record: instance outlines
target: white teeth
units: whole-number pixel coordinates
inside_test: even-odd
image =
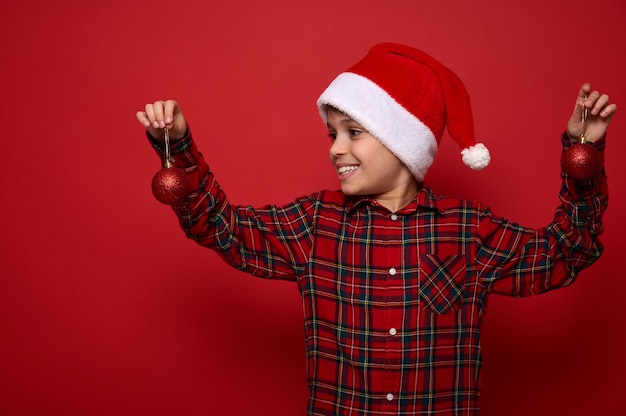
[[[358,167],[353,165],[351,166],[343,166],[338,168],[338,172],[339,174],[343,174],[351,172],[359,168]]]

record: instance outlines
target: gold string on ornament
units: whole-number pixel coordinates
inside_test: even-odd
[[[585,95],[582,105],[583,109],[581,117],[582,127],[582,132],[580,138],[580,143],[587,143],[586,135],[587,123],[588,111],[587,107],[585,107],[584,103],[588,97],[589,96]]]
[[[171,168],[172,166],[170,146],[169,130],[167,128],[164,128],[164,135],[165,157],[165,167],[167,168]]]

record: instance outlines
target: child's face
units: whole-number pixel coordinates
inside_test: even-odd
[[[413,198],[417,192],[417,183],[407,167],[378,140],[349,116],[330,108],[327,115],[329,134],[332,142],[329,154],[331,163],[336,169],[341,185],[341,190],[347,195],[372,195],[378,200],[388,200]]]

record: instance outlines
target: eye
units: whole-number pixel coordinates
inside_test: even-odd
[[[357,129],[349,129],[349,133],[351,137],[355,137],[359,135],[362,131]]]
[[[331,142],[334,142],[336,140],[337,134],[336,132],[329,132],[328,136]]]

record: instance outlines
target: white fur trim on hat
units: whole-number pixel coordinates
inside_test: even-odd
[[[481,170],[489,164],[491,159],[490,154],[487,148],[481,143],[477,143],[477,144],[464,149],[461,152],[463,161],[465,165],[475,170]]]
[[[419,182],[423,181],[427,170],[432,165],[438,146],[434,135],[430,129],[379,86],[367,78],[351,72],[344,72],[337,77],[320,96],[317,103],[322,119],[327,123],[327,116],[324,105],[329,105],[348,115],[366,129],[407,166],[413,175]]]

